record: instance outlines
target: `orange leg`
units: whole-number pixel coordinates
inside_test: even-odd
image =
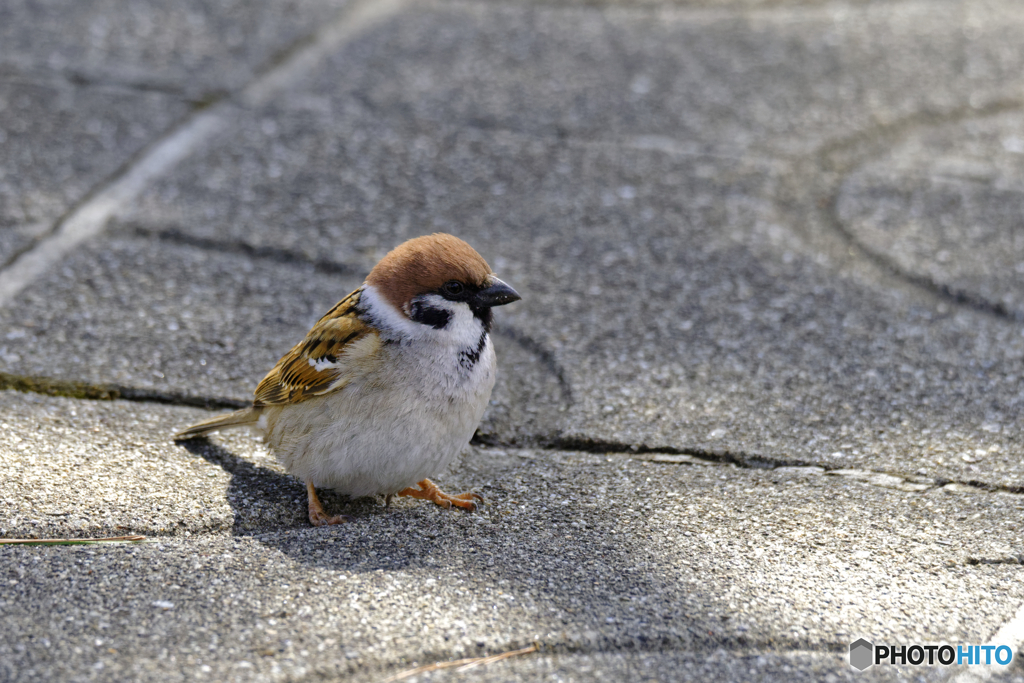
[[[475,493],[466,493],[455,495],[446,494],[427,478],[417,483],[418,488],[411,487],[398,491],[395,495],[429,500],[449,510],[453,505],[474,512],[478,506],[477,501],[483,502],[483,497]]]
[[[315,488],[312,483],[307,483],[308,502],[309,520],[313,526],[322,526],[339,524],[351,521],[350,518],[344,515],[340,515],[329,517],[326,513],[316,493]]]

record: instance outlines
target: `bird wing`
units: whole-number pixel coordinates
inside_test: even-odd
[[[342,389],[354,379],[375,367],[381,342],[377,331],[359,318],[357,308],[361,292],[361,287],[345,297],[315,324],[303,341],[293,347],[262,380],[255,391],[254,406],[291,404]]]

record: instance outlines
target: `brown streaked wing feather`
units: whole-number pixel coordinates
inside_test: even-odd
[[[255,405],[277,405],[300,402],[314,396],[343,388],[347,381],[364,366],[368,355],[372,355],[379,343],[376,331],[357,317],[356,311],[360,290],[356,290],[336,305],[312,328],[303,341],[293,347],[261,381],[255,392]],[[318,371],[313,364],[326,360],[331,365]]]

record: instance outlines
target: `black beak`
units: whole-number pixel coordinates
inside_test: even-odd
[[[496,277],[491,275],[489,280],[490,284],[486,288],[481,290],[474,295],[470,305],[475,308],[488,308],[508,304],[520,300],[521,296],[511,287]]]

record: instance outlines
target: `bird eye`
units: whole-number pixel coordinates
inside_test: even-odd
[[[444,293],[454,296],[460,295],[464,290],[464,286],[461,282],[453,280],[446,283],[443,287]]]

